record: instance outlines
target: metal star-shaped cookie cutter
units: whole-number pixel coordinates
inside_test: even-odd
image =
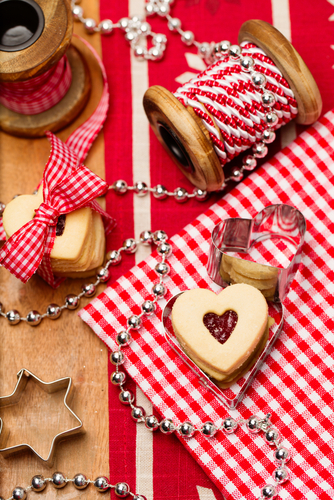
[[[50,382],[44,382],[28,370],[22,368],[17,375],[18,379],[14,390],[9,396],[0,397],[0,409],[6,407],[17,404],[20,399],[22,394],[26,387],[29,378],[33,379],[36,384],[46,393],[51,394],[66,389],[63,403],[65,407],[76,420],[78,425],[59,433],[53,437],[48,457],[44,458],[30,445],[26,443],[22,443],[14,446],[6,447],[9,435],[9,430],[4,427],[3,421],[0,417],[0,451],[5,458],[11,455],[27,449],[31,450],[42,462],[51,467],[53,463],[56,444],[61,440],[78,433],[84,432],[82,421],[79,418],[71,409],[68,405],[68,401],[71,397],[73,387],[71,377],[66,377]]]

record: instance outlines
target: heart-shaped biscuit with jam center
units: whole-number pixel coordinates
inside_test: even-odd
[[[76,272],[86,272],[92,270],[93,275],[95,268],[102,264],[104,255],[104,242],[105,238],[103,224],[100,214],[94,212],[88,207],[83,207],[72,212],[66,215],[64,226],[61,232],[57,235],[50,255],[51,259],[51,266],[55,275],[64,276],[68,276]],[[37,193],[33,195],[22,195],[15,198],[7,205],[3,215],[3,223],[4,229],[8,238],[29,221],[33,219],[35,215],[35,211],[43,201],[43,191],[41,185]]]
[[[175,334],[181,346],[191,359],[207,373],[218,381],[229,379],[234,379],[235,372],[257,353],[262,352],[259,348],[263,343],[268,328],[268,305],[261,292],[252,286],[245,284],[236,284],[226,288],[217,295],[209,290],[205,289],[194,289],[185,292],[177,298],[172,310],[172,323]],[[237,315],[237,321],[231,334],[224,343],[220,343],[210,332],[204,324],[204,318],[209,312],[221,316],[228,311],[234,311]]]

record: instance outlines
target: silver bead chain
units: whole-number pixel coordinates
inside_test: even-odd
[[[122,257],[122,253],[129,254],[135,253],[139,245],[149,245],[153,243],[157,246],[157,250],[162,258],[161,264],[166,266],[164,252],[165,246],[171,247],[166,242],[167,236],[164,231],[158,230],[153,233],[150,231],[143,231],[140,235],[139,242],[132,238],[128,238],[124,241],[122,246],[117,250],[111,250],[106,255],[106,261],[104,265],[98,268],[96,275],[96,282],[84,284],[79,294],[68,294],[65,298],[64,304],[60,306],[53,303],[49,304],[45,313],[41,314],[35,310],[30,311],[26,317],[22,317],[18,311],[14,309],[5,312],[3,304],[0,301],[0,317],[6,318],[10,325],[16,325],[22,321],[26,322],[31,326],[36,326],[40,324],[43,319],[48,318],[54,320],[59,318],[64,309],[73,310],[78,309],[81,297],[86,297],[90,298],[94,296],[97,288],[100,283],[105,283],[110,277],[110,266],[114,266],[120,264]],[[156,270],[160,268],[158,263]],[[156,273],[160,276],[159,272]],[[2,208],[4,204],[1,204]]]
[[[114,485],[110,483],[108,478],[104,476],[100,476],[93,480],[88,479],[85,475],[80,473],[75,475],[74,478],[70,479],[66,478],[62,472],[56,472],[49,478],[45,478],[41,475],[36,475],[32,478],[31,483],[28,487],[24,487],[18,486],[13,489],[12,496],[7,500],[26,500],[28,491],[33,491],[38,493],[44,491],[48,483],[50,483],[57,489],[63,489],[68,483],[72,483],[77,490],[82,490],[86,488],[91,484],[93,484],[97,491],[102,493],[106,492],[110,489],[114,490],[116,497],[125,498],[130,495],[134,500],[146,500],[146,497],[142,495],[132,493],[128,484],[124,482],[119,482]],[[1,496],[0,500],[4,500]]]

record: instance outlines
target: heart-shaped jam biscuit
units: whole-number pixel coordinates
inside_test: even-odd
[[[181,346],[191,359],[220,385],[225,388],[242,376],[254,363],[263,350],[268,337],[268,305],[262,293],[257,289],[247,284],[236,284],[228,287],[218,294],[206,289],[194,289],[185,292],[176,299],[172,311],[172,323],[175,334]],[[228,310],[235,313],[228,327],[228,338],[221,343],[206,326],[208,315],[212,314],[221,318]],[[219,325],[218,337],[224,333]],[[214,323],[213,330],[218,324]]]
[[[87,207],[76,210],[58,219],[55,242],[50,255],[51,259],[51,266],[54,274],[58,276],[80,277],[81,275],[86,276],[94,275],[96,268],[100,266],[103,262],[105,246],[105,237],[103,223],[101,215]],[[41,185],[37,193],[33,195],[22,195],[15,198],[7,205],[3,215],[3,223],[4,229],[8,238],[29,221],[33,219],[35,215],[35,211],[43,201],[43,191]]]

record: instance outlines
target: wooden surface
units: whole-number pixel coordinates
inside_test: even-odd
[[[77,316],[75,311],[64,311],[62,317],[56,321],[44,320],[38,327],[33,328],[24,323],[10,327],[4,318],[0,318],[0,396],[9,395],[16,385],[16,374],[23,366],[45,381],[51,381],[66,376],[71,376],[74,386],[71,408],[82,419],[86,434],[72,437],[57,446],[54,466],[50,469],[44,465],[30,452],[5,459],[0,454],[0,495],[6,499],[11,496],[13,488],[18,485],[28,486],[33,475],[41,473],[48,477],[52,471],[61,470],[70,478],[80,471],[92,479],[101,474],[108,475],[109,468],[108,375],[108,360],[107,349],[94,333]],[[31,193],[39,182],[51,147],[46,139],[22,139],[0,132],[0,200],[6,203],[16,194]],[[0,269],[0,299],[6,310],[16,308],[25,316],[32,308],[44,313],[48,303],[55,302],[61,305],[67,293],[78,293],[84,280],[69,280],[55,292],[39,278],[35,277],[25,286],[4,269]],[[54,426],[57,401],[41,409],[39,405],[40,393],[30,389],[25,398],[17,406],[10,424],[16,433],[22,429],[21,439],[28,439],[26,423],[30,420],[35,426],[31,435],[33,444],[44,449],[48,441],[59,431]],[[100,96],[102,85],[99,69],[89,58],[89,65],[92,72],[93,90],[88,106],[76,122],[57,135],[65,140],[72,130],[92,113]],[[86,165],[103,177],[104,173],[104,151],[103,136],[101,133],[89,153]],[[58,496],[64,499],[80,497],[97,498],[93,486],[80,493],[69,484]],[[97,1],[83,0],[81,4],[87,16],[98,20],[98,10]],[[75,31],[87,38],[100,53],[100,40],[98,35],[90,36],[85,35],[82,26],[75,23]],[[55,498],[58,491],[48,484],[47,499]],[[37,498],[35,493],[30,492],[29,499]],[[82,299],[82,307],[89,299]],[[59,422],[63,423],[63,417],[59,414]],[[72,423],[65,419],[65,424]]]

